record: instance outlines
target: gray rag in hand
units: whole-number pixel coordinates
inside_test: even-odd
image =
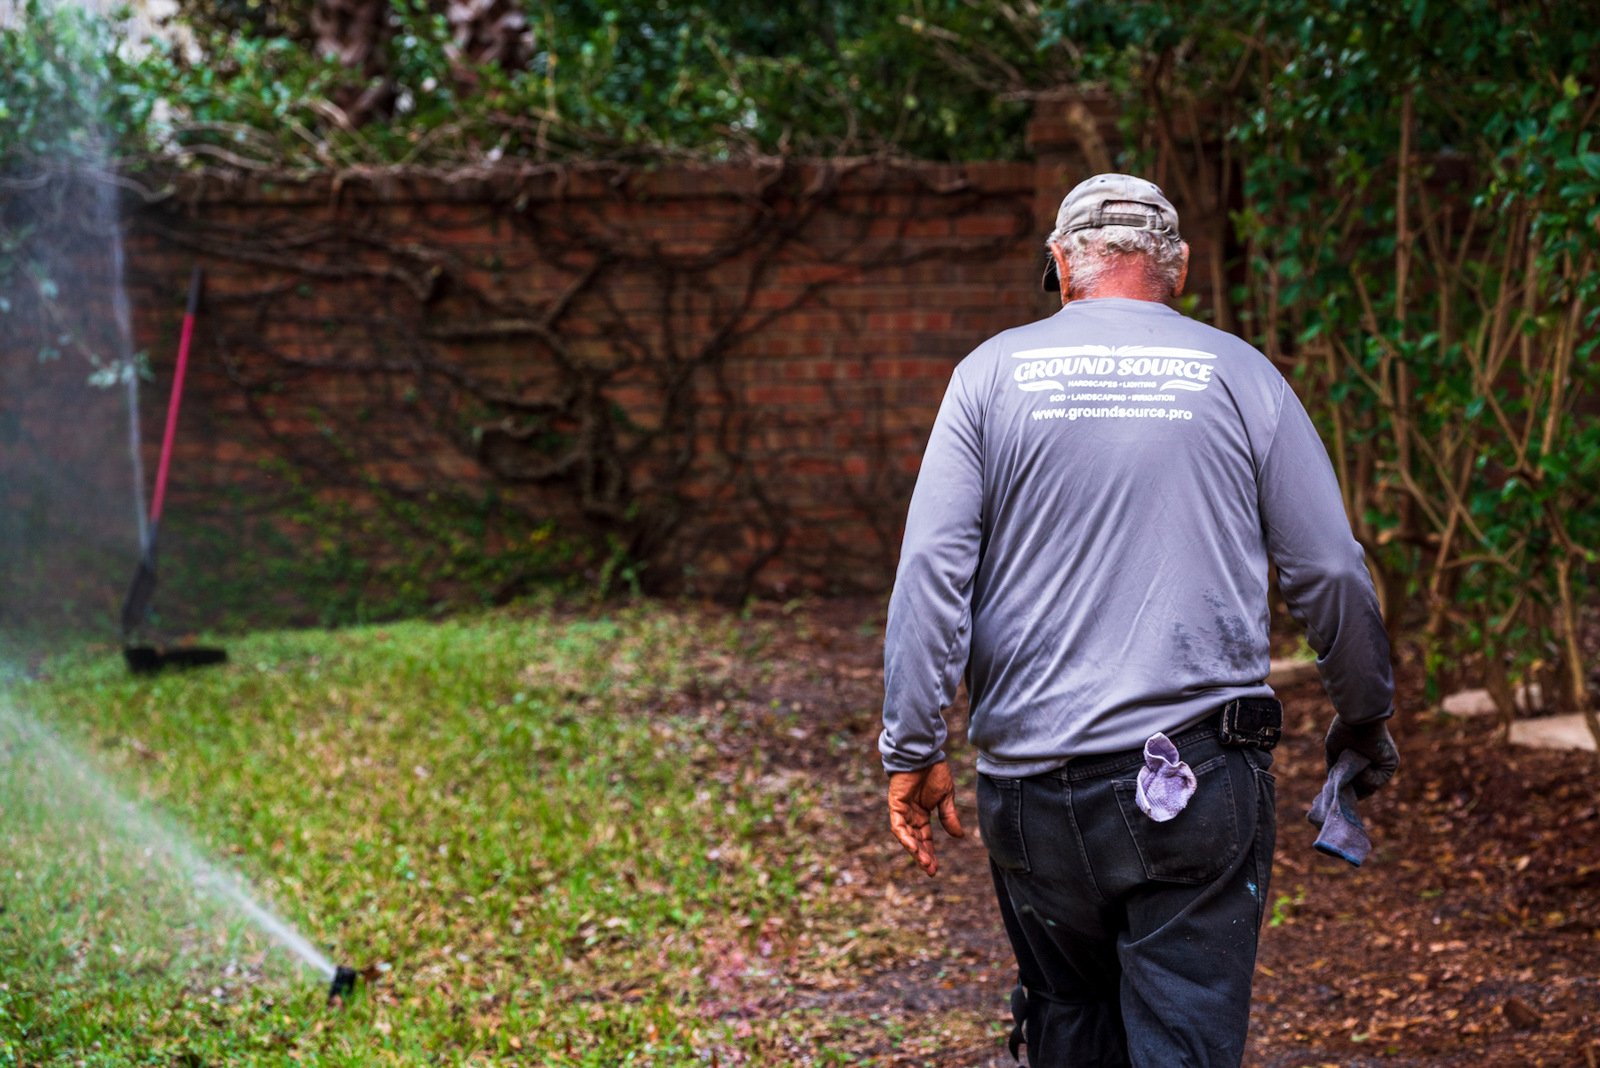
[[[1155,822],[1169,821],[1181,812],[1195,792],[1197,780],[1189,766],[1180,759],[1177,748],[1163,733],[1157,732],[1148,739],[1144,748],[1145,767],[1140,769],[1137,779],[1136,801],[1140,809]]]
[[[1314,846],[1317,851],[1346,861],[1358,868],[1370,853],[1372,846],[1370,838],[1356,809],[1356,799],[1352,781],[1372,763],[1367,757],[1347,749],[1339,757],[1329,772],[1326,782],[1313,802],[1306,818],[1321,829]]]

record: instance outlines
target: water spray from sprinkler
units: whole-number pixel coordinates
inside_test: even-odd
[[[208,860],[186,835],[151,812],[117,792],[87,760],[77,754],[49,728],[13,705],[6,693],[0,689],[0,743],[23,746],[31,761],[50,770],[60,788],[98,812],[105,826],[160,858],[164,868],[185,874],[193,888],[245,920],[312,971],[331,982],[330,996],[348,994],[358,973],[354,969],[338,966],[292,925],[260,900],[242,877],[220,861]]]

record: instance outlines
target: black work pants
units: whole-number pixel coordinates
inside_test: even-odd
[[[1022,779],[979,776],[979,823],[990,856],[1003,918],[1019,964],[1021,986],[1013,1004],[1032,1068],[1087,1065],[1096,1068],[1236,1068],[1242,1060],[1259,928],[1268,892],[1276,824],[1270,752],[1221,747],[1214,727],[1201,726],[1172,738],[1197,777],[1197,789],[1182,813],[1159,824],[1138,809],[1134,796],[1141,751],[1076,759],[1057,771]]]

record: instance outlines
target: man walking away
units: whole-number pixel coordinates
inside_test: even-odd
[[[942,712],[965,674],[971,701],[969,738],[977,751],[979,821],[1021,981],[1012,1003],[1031,1066],[1237,1067],[1244,1048],[1258,932],[1267,899],[1276,825],[1270,750],[1281,731],[1281,710],[1266,682],[1269,658],[1268,557],[1292,616],[1304,626],[1337,715],[1327,735],[1327,755],[1363,797],[1387,781],[1399,762],[1385,722],[1394,711],[1388,642],[1362,552],[1350,533],[1332,466],[1311,422],[1281,374],[1249,344],[1173,311],[1163,301],[1181,292],[1189,261],[1174,209],[1156,185],[1130,175],[1102,174],[1077,185],[1062,202],[1048,245],[1047,288],[1062,295],[1059,314],[990,338],[957,366],[937,416],[912,500],[886,631],[884,728],[880,740],[892,832],[930,876],[937,872],[931,816],[960,836]]]

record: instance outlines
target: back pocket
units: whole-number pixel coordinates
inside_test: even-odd
[[[1005,871],[1026,874],[1031,873],[1022,831],[1022,780],[979,775],[977,793],[979,825],[983,841],[996,865]]]
[[[1198,786],[1186,807],[1174,819],[1158,823],[1139,810],[1136,799],[1137,782],[1132,779],[1113,783],[1125,824],[1143,864],[1147,878],[1158,881],[1197,884],[1211,881],[1227,868],[1240,849],[1236,825],[1236,805],[1225,752],[1194,768]]]

